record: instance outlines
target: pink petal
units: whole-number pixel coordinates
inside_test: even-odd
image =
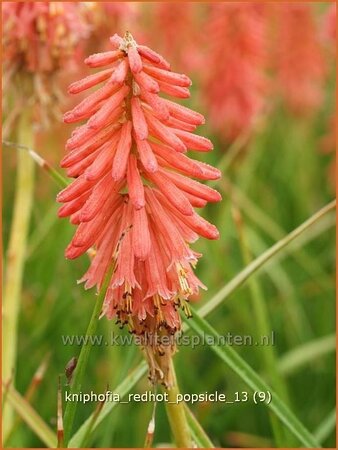
[[[101,100],[101,101],[92,106],[90,110],[88,110],[82,114],[81,114],[65,113],[63,117],[63,121],[68,124],[77,122],[82,121],[87,119],[97,112],[105,103],[105,100]]]
[[[112,46],[115,50],[117,50],[123,42],[123,40],[119,35],[115,33],[114,35],[109,38]]]
[[[70,222],[71,224],[76,225],[80,224],[81,220],[80,219],[81,210],[77,211],[70,216]]]
[[[163,256],[154,234],[151,230],[150,232],[151,244],[151,250],[149,254],[147,259],[145,260],[146,278],[148,282],[148,290],[146,296],[149,297],[158,294],[164,299],[168,299],[169,300],[172,296],[172,292],[169,290],[168,285],[166,273],[166,269],[163,263]]]
[[[151,66],[145,65],[143,70],[148,74],[158,80],[171,84],[178,86],[185,87],[189,87],[192,83],[190,79],[186,75],[177,73]]]
[[[171,115],[178,119],[192,124],[199,125],[204,124],[205,120],[203,115],[188,108],[184,106],[171,101],[167,99],[164,100],[164,101],[169,110]]]
[[[72,150],[88,141],[90,139],[94,137],[96,133],[96,130],[92,129],[91,129],[86,125],[88,124],[85,124],[81,126],[76,128],[73,132],[70,138],[67,140],[66,145],[66,149],[68,150]]]
[[[148,141],[146,140],[140,140],[136,138],[137,147],[140,157],[140,159],[144,167],[147,172],[154,172],[158,170],[158,164],[155,156]]]
[[[152,148],[155,152],[157,154],[163,158],[169,163],[169,165],[179,170],[181,170],[190,175],[194,177],[201,177],[203,173],[199,167],[196,161],[192,160],[184,155],[180,153],[174,152],[171,148],[152,142],[151,145]]]
[[[195,130],[196,129],[196,125],[179,120],[172,116],[169,116],[168,121],[167,119],[164,123],[172,128],[174,128],[182,130],[191,132]]]
[[[90,192],[86,192],[71,201],[66,203],[59,209],[58,213],[58,217],[66,217],[80,210],[87,200]]]
[[[144,193],[144,189],[142,181],[137,167],[137,160],[135,156],[131,154],[128,161],[127,178],[127,183],[129,191],[129,196],[132,203],[136,210],[144,207],[145,205]]]
[[[133,249],[136,257],[143,261],[146,259],[149,254],[151,248],[151,244],[148,223],[147,216],[145,208],[135,209],[133,213],[133,220],[132,241]]]
[[[160,90],[158,83],[152,78],[144,72],[142,71],[133,75],[136,81],[140,86],[142,88],[151,93],[158,93]]]
[[[80,218],[81,222],[87,222],[92,220],[100,211],[102,206],[105,202],[109,196],[115,195],[118,200],[119,196],[117,193],[120,187],[113,182],[112,183],[111,177],[109,172],[96,185],[92,191],[88,199],[84,205],[81,210]]]
[[[120,62],[116,68],[115,68],[113,73],[110,79],[110,82],[113,83],[121,84],[124,82],[127,75],[129,66],[128,67],[128,62],[126,58],[125,58],[120,61]]]
[[[107,69],[88,76],[78,81],[71,84],[68,88],[68,93],[71,94],[76,94],[94,86],[106,80],[110,77],[113,72],[113,69]]]
[[[136,48],[132,46],[128,48],[128,58],[131,71],[135,74],[135,73],[139,73],[142,69],[143,66],[141,58]]]
[[[98,155],[101,149],[97,149],[86,157],[81,159],[68,167],[66,172],[68,177],[77,177],[79,176],[94,162]]]
[[[59,193],[56,198],[58,202],[68,202],[74,199],[75,199],[82,194],[92,188],[92,187],[94,183],[87,180],[86,180],[84,176],[81,176],[60,192]]]
[[[141,89],[141,97],[152,109],[154,114],[158,119],[163,120],[168,120],[170,116],[169,110],[164,101],[158,95],[154,94],[151,93],[143,89]]]
[[[176,129],[172,129],[176,136],[180,138],[182,141],[187,147],[187,148],[205,152],[209,151],[213,149],[213,145],[211,141],[208,139],[202,136],[196,135],[186,131]]]
[[[168,70],[170,69],[170,64],[160,55],[148,47],[143,45],[138,45],[137,49],[141,56],[148,60],[148,61],[152,62],[156,64],[160,67],[165,69]]]
[[[147,138],[148,136],[148,128],[144,115],[143,111],[141,107],[141,103],[138,97],[133,97],[131,100],[131,105],[132,119],[134,131],[138,139],[143,140]]]
[[[68,153],[62,160],[60,165],[64,168],[70,167],[71,165],[80,161],[94,151],[100,147],[113,137],[118,131],[115,124],[102,129],[98,133],[94,138],[89,140],[84,144]],[[119,117],[122,112],[122,108],[116,112]]]
[[[112,140],[106,143],[101,149],[99,154],[95,160],[92,164],[85,172],[85,176],[87,180],[94,181],[98,180],[110,170],[113,159],[116,152],[116,148],[120,138],[121,133],[117,133]]]
[[[117,118],[112,119],[112,114],[114,110],[120,106],[129,91],[129,87],[125,85],[119,89],[111,98],[109,98],[101,109],[89,119],[88,123],[88,127],[96,129],[104,127],[107,124],[111,122]]]
[[[112,167],[112,177],[114,181],[119,181],[125,176],[127,168],[129,154],[130,152],[132,141],[131,133],[132,129],[132,123],[129,121],[122,126],[121,135],[116,151]]]
[[[189,89],[184,87],[176,86],[166,83],[162,81],[158,81],[158,85],[161,91],[169,95],[177,98],[181,98],[185,99],[190,97],[190,93]]]
[[[64,122],[68,123],[73,122],[79,120],[87,114],[91,114],[95,108],[97,104],[106,99],[116,92],[120,88],[112,84],[105,84],[104,86],[91,94],[78,105],[70,111],[64,114]]]
[[[147,111],[145,111],[145,115],[151,134],[153,135],[179,152],[183,152],[186,151],[186,147],[182,141],[172,132],[170,128],[164,125],[150,113]]]
[[[193,215],[193,209],[190,204],[188,200],[169,178],[162,173],[158,171],[151,174],[147,172],[147,178],[149,178],[152,182],[156,184],[161,191],[183,215]]]
[[[72,245],[76,247],[82,247],[83,252],[89,249],[93,245],[100,235],[100,232],[102,232],[105,225],[111,217],[112,213],[114,212],[113,208],[115,207],[116,201],[116,196],[108,197],[108,198],[101,208],[100,214],[96,216],[94,220],[88,222],[84,222],[79,225],[76,231],[72,240]]]
[[[184,194],[187,198],[192,206],[198,208],[202,208],[207,205],[207,201],[200,198],[192,195],[192,194],[185,192]]]
[[[187,177],[171,171],[165,171],[165,176],[169,178],[178,188],[184,191],[210,202],[219,202],[222,198],[219,192],[208,186],[200,183]]]
[[[166,210],[163,207],[154,194],[154,191],[150,188],[146,188],[146,194],[147,202],[149,206],[154,225],[153,229],[156,235],[163,239],[170,254],[171,263],[175,260],[179,260],[183,258],[191,258],[192,253],[180,233],[174,221],[171,220],[171,214],[168,215]]]
[[[202,236],[208,239],[215,240],[219,239],[219,232],[215,226],[194,212],[195,213],[191,216],[185,216],[185,217],[181,219],[187,224],[197,233],[201,236]]]
[[[124,56],[123,52],[119,50],[115,50],[117,51],[110,51],[94,54],[85,59],[85,64],[92,68],[99,67],[110,64],[116,61],[120,58]]]
[[[184,215],[179,213],[162,193],[156,192],[156,196],[159,200],[160,203],[165,204],[168,209],[180,220],[186,225],[201,236],[205,237],[209,239],[219,239],[219,233],[216,227],[201,217],[195,212],[190,216]]]

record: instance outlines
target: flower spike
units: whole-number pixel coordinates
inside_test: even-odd
[[[212,149],[212,143],[204,137],[193,134],[195,127],[205,122],[202,115],[159,96],[159,91],[177,96],[192,83],[185,75],[172,72],[168,63],[154,51],[137,43],[128,31],[122,39],[116,35],[111,38],[112,51],[90,56],[84,62],[91,67],[104,67],[102,71],[71,84],[68,93],[77,93],[94,86],[103,85],[64,116],[65,123],[88,119],[86,123],[74,131],[66,146],[70,153],[61,160],[69,175],[78,178],[58,195],[57,200],[64,203],[59,212],[60,217],[70,216],[71,222],[79,226],[66,252],[67,258],[76,258],[92,247],[96,249],[90,267],[82,279],[87,289],[96,285],[99,290],[113,261],[115,270],[110,279],[102,313],[110,319],[114,318],[140,338],[149,361],[151,381],[171,385],[168,359],[175,350],[174,342],[165,348],[159,340],[161,336],[173,336],[181,327],[179,308],[189,315],[188,301],[203,285],[193,273],[199,255],[190,248],[189,243],[196,241],[199,235],[212,239],[218,239],[218,229],[194,212],[194,207],[203,207],[208,201],[215,202],[221,199],[218,192],[189,177],[212,181],[220,177],[220,171],[208,165],[191,159],[184,154],[187,150],[208,151]]]

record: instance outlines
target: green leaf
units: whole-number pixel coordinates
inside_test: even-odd
[[[210,300],[203,306],[199,309],[199,313],[202,317],[207,315],[212,311],[236,290],[251,276],[269,262],[270,262],[285,249],[300,236],[310,229],[327,214],[335,209],[336,205],[336,200],[334,200],[320,210],[283,238],[276,243],[246,267],[228,283]]]
[[[258,204],[252,201],[245,193],[232,183],[229,179],[222,177],[221,181],[222,185],[221,186],[226,194],[231,196],[233,200],[241,209],[246,216],[262,230],[274,240],[280,240],[286,233],[280,225],[278,224],[261,209]],[[321,266],[318,260],[308,253],[303,247],[293,254],[294,260],[308,272],[323,290],[327,290],[327,285],[331,285],[329,276]]]
[[[311,434],[295,416],[275,392],[273,392],[267,384],[231,347],[227,346],[211,345],[210,349],[220,357],[223,362],[230,368],[254,391],[270,392],[272,400],[267,405],[276,415],[289,430],[305,447],[312,448],[318,448],[319,444]],[[213,329],[209,323],[198,315],[198,312],[191,307],[194,317],[190,320],[184,317],[184,320],[189,322],[190,327],[199,335],[203,338],[207,335],[213,337],[213,343],[221,342],[220,335]]]
[[[87,430],[91,427],[93,432],[97,427],[111,412],[119,403],[114,401],[106,403],[105,404],[102,409],[94,424],[93,425],[92,419],[92,415],[87,419],[69,441],[69,448],[80,448],[81,443],[87,434]],[[115,394],[119,394],[121,400],[129,391],[130,391],[147,371],[147,365],[145,361],[142,361],[133,372],[132,372],[125,378],[123,382],[118,385],[113,391]]]
[[[49,426],[45,423],[41,417],[29,403],[10,385],[7,392],[7,398],[10,403],[14,409],[19,415],[22,419],[29,427],[41,440],[47,447],[51,448],[55,448],[57,444],[57,439],[56,435]]]
[[[198,447],[199,448],[214,448],[214,446],[210,439],[186,403],[184,403],[187,421],[194,440]]]
[[[91,345],[83,345],[80,352],[76,367],[73,374],[73,377],[70,389],[70,395],[76,394],[80,393],[91,348]],[[93,311],[86,333],[86,340],[88,336],[94,336],[97,328],[98,319],[100,315],[108,284],[110,280],[113,269],[113,266],[108,272],[100,292],[97,296],[96,302]],[[64,442],[66,447],[72,430],[72,429],[78,402],[72,401],[67,403],[64,416]]]
[[[318,427],[314,433],[315,436],[318,441],[318,442],[323,443],[330,435],[335,430],[336,422],[336,408],[334,408]]]
[[[293,373],[298,369],[303,366],[307,364],[311,364],[312,365],[316,358],[320,357],[327,354],[327,353],[334,352],[336,348],[336,338],[335,334],[333,334],[328,336],[322,337],[306,343],[288,352],[279,359],[278,366],[278,370],[285,375],[289,375]]]

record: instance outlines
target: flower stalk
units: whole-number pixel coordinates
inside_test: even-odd
[[[172,377],[172,384],[171,388],[167,389],[168,397],[168,402],[166,402],[166,409],[170,425],[172,432],[177,448],[192,448],[192,443],[184,405],[184,403],[182,402],[177,403],[177,399],[180,392],[177,381],[174,365],[172,359],[171,359],[170,363],[171,369],[170,369]]]
[[[17,173],[16,190],[13,216],[7,253],[6,262],[6,271],[4,285],[3,316],[3,379],[6,384],[13,384],[13,380],[15,375],[15,369],[17,349],[17,337],[18,319],[20,310],[22,287],[27,241],[33,201],[34,183],[34,162],[28,153],[19,151],[17,158]],[[32,128],[31,110],[27,110],[22,112],[18,125],[17,134],[18,141],[30,147],[34,147],[34,134]],[[4,413],[4,423],[3,432],[4,438],[12,427],[13,417],[13,409],[7,404]]]

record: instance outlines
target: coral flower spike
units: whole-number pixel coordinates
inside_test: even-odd
[[[58,194],[58,201],[64,203],[59,212],[60,217],[70,216],[70,221],[78,227],[66,253],[66,258],[75,259],[94,246],[95,252],[89,269],[82,279],[86,289],[95,286],[100,289],[107,273],[113,268],[105,298],[102,314],[129,328],[140,339],[149,363],[151,381],[171,385],[169,365],[171,356],[175,350],[174,340],[168,345],[162,345],[161,336],[174,336],[181,326],[179,308],[189,315],[188,298],[203,286],[192,270],[200,256],[188,246],[200,236],[216,240],[219,235],[217,228],[195,213],[194,207],[202,207],[208,202],[217,202],[222,198],[218,192],[194,179],[213,180],[220,178],[219,170],[204,163],[190,159],[185,154],[188,149],[202,152],[211,151],[212,143],[207,139],[192,132],[205,121],[202,115],[170,100],[159,97],[160,92],[179,98],[189,97],[190,79],[185,75],[172,72],[168,63],[164,58],[146,46],[137,44],[128,31],[123,38],[116,35],[110,38],[112,50],[92,55],[84,61],[90,67],[103,69],[69,86],[69,93],[74,94],[106,82],[63,117],[66,124],[88,119],[86,123],[75,130],[66,145],[68,152],[61,163],[69,176],[76,178],[71,185]]]

